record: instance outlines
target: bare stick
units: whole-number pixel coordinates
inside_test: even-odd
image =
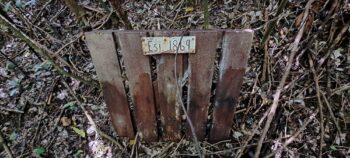
[[[277,153],[284,149],[298,137],[298,136],[307,126],[315,117],[318,113],[318,111],[315,112],[317,113],[312,114],[306,122],[287,140],[283,143],[282,147],[279,148],[273,152],[266,156],[266,158],[272,157],[273,156]]]
[[[136,133],[135,140],[134,144],[132,146],[132,150],[130,156],[131,157],[133,157],[136,145],[137,145],[138,137],[139,137],[139,133]],[[137,155],[134,156],[137,157]]]
[[[327,98],[324,93],[321,93],[325,102],[327,106],[327,108],[330,114],[333,121],[334,122],[339,133],[341,133],[341,129],[337,121],[333,112],[330,104],[327,99]]]
[[[9,158],[13,158],[12,152],[11,151],[7,145],[3,137],[2,136],[1,132],[0,135],[0,145],[2,145],[4,149],[9,157]]]
[[[321,158],[322,156],[322,148],[324,140],[324,120],[323,111],[323,107],[320,94],[319,79],[316,73],[316,71],[314,67],[314,64],[310,56],[309,61],[310,67],[314,77],[314,81],[316,86],[316,91],[317,99],[319,107],[320,115],[320,132],[321,134],[320,139],[319,156]]]
[[[274,95],[273,104],[272,102],[271,108],[269,112],[267,120],[261,136],[259,140],[257,148],[254,157],[257,158],[259,157],[262,145],[263,142],[270,127],[272,121],[276,112],[278,105],[279,99],[285,83],[288,76],[293,63],[294,58],[298,50],[298,45],[303,35],[305,26],[305,22],[308,16],[309,11],[311,4],[315,1],[313,0],[309,0],[307,4],[306,3],[305,11],[302,24],[296,37],[292,45],[291,46],[292,48],[287,65],[281,80]]]
[[[266,37],[266,41],[262,44],[264,47],[264,59],[263,68],[261,80],[264,82],[266,79],[266,75],[268,64],[269,57],[268,54],[268,42],[267,42],[269,39],[269,37]],[[268,21],[268,12],[266,8],[265,13],[265,21]],[[265,35],[267,33],[268,29],[266,29],[265,31]]]

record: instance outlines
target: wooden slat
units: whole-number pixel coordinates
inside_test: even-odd
[[[233,123],[234,111],[234,107],[237,102],[242,82],[245,69],[249,55],[249,51],[252,43],[253,33],[251,30],[244,30],[238,31],[232,30],[234,31],[227,31],[224,33],[222,49],[223,49],[222,59],[220,64],[219,79],[217,88],[216,92],[215,105],[213,115],[213,121],[212,128],[210,132],[210,136],[209,141],[214,142],[220,141],[229,138],[231,127]]]
[[[122,54],[126,73],[130,90],[132,100],[134,104],[135,110],[136,119],[136,123],[138,130],[142,136],[146,141],[151,142],[157,141],[157,130],[156,117],[154,96],[153,92],[153,88],[151,78],[150,62],[148,56],[143,55],[141,44],[141,36],[145,36],[145,33],[131,32],[116,32],[115,35],[117,36],[121,54]]]
[[[176,88],[175,73],[174,68],[175,56],[170,54],[163,54],[157,60],[157,82],[158,90],[157,88],[158,95],[157,100],[159,109],[161,113],[161,120],[163,128],[163,140],[167,141],[170,140],[177,140],[181,138],[181,113],[180,115],[181,107],[177,102],[176,93]],[[177,60],[177,72],[179,81],[182,77],[182,55],[178,55]]]
[[[157,69],[156,71],[157,75],[157,79],[155,83],[158,86],[155,90],[157,108],[158,108],[160,113],[161,127],[163,128],[162,133],[162,139],[165,141],[175,141],[181,139],[181,107],[177,102],[176,93],[175,68],[174,70],[175,54],[163,54],[161,55],[156,55],[154,56],[156,60],[157,65]],[[156,36],[164,36],[168,37],[175,36],[179,36],[183,35],[183,31],[155,31],[150,33],[151,35]],[[183,55],[178,54],[177,59],[177,71],[178,80],[181,80],[183,75]]]
[[[134,138],[134,132],[132,123],[128,104],[125,91],[124,86],[122,82],[123,80],[121,76],[120,67],[116,53],[115,43],[114,42],[112,32],[91,32],[85,34],[86,38],[86,42],[89,49],[91,53],[92,59],[100,81],[102,84],[103,93],[109,112],[111,116],[112,123],[119,136]]]
[[[196,36],[196,49],[195,54],[189,54],[188,65],[189,63],[189,76],[188,99],[188,104],[187,109],[189,117],[194,127],[196,135],[199,140],[205,140],[208,111],[209,103],[211,93],[211,89],[214,66],[217,44],[221,35],[219,31],[213,31],[199,32],[195,31],[190,34]],[[192,136],[191,130],[187,123],[186,132],[186,136]]]

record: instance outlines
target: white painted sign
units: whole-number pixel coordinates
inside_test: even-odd
[[[150,55],[168,53],[172,54],[179,53],[195,53],[195,40],[196,40],[195,36],[182,36],[182,40],[180,35],[175,37],[142,37],[141,39],[142,43],[142,47],[144,55]],[[180,41],[181,39],[181,43],[180,45]]]

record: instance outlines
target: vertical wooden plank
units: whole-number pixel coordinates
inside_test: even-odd
[[[154,90],[156,96],[156,100],[157,110],[159,110],[162,129],[162,139],[165,141],[175,141],[181,139],[181,107],[177,101],[176,94],[175,67],[174,68],[175,58],[175,54],[163,54],[157,55],[152,56],[156,59],[157,66],[156,70],[157,78],[153,85],[157,85]],[[181,31],[154,31],[149,33],[154,36],[163,36],[167,37],[176,36],[180,36],[184,33]],[[178,54],[176,64],[177,62],[177,70],[176,72],[178,77],[178,81],[182,81],[183,71],[183,55]],[[180,89],[182,88],[180,83]]]
[[[126,73],[128,80],[131,96],[135,109],[136,123],[138,130],[142,136],[146,141],[151,142],[157,141],[157,133],[156,116],[153,89],[151,77],[150,62],[148,56],[143,55],[141,43],[141,36],[145,36],[145,33],[139,32],[115,32],[116,37],[117,36],[121,54],[122,54]]]
[[[234,106],[237,102],[247,62],[249,56],[249,52],[252,44],[253,34],[253,30],[239,30],[237,31],[233,30],[231,31],[227,31],[224,33],[222,49],[223,49],[222,59],[220,64],[219,79],[218,85],[216,91],[215,105],[213,115],[213,121],[212,128],[210,132],[210,136],[209,141],[214,142],[224,140],[229,138],[231,127],[233,123],[234,111]]]
[[[211,93],[211,89],[214,66],[217,45],[221,32],[217,31],[192,31],[190,34],[196,36],[196,50],[195,54],[189,54],[189,60],[188,58],[189,66],[189,73],[188,102],[187,110],[188,112],[189,118],[192,122],[198,140],[205,140],[208,111],[209,104]],[[186,136],[192,136],[191,129],[187,123],[186,132]]]
[[[158,95],[157,100],[160,112],[161,112],[161,120],[163,128],[163,140],[167,141],[170,140],[179,140],[181,137],[181,107],[177,101],[176,92],[176,88],[175,71],[174,65],[175,59],[175,55],[171,54],[162,54],[157,60],[157,82],[158,90],[157,88]],[[177,70],[178,80],[182,80],[182,55],[178,55],[176,63],[177,63]]]
[[[100,81],[102,84],[103,93],[109,112],[111,116],[112,123],[118,135],[121,136],[132,138],[134,137],[134,132],[132,123],[128,104],[125,91],[124,86],[122,82],[123,80],[121,76],[120,67],[116,53],[115,42],[114,43],[112,32],[90,32],[85,34],[86,38],[86,42],[91,54],[94,65]]]

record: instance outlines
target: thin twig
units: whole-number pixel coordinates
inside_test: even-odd
[[[177,143],[177,145],[173,151],[172,150],[171,156],[174,156],[179,147],[182,145],[184,138],[184,137],[180,140],[181,141]],[[170,154],[169,153],[169,155],[170,155]]]
[[[311,71],[312,71],[316,88],[316,91],[317,99],[319,107],[320,115],[320,132],[321,134],[320,139],[319,156],[321,158],[322,156],[322,150],[324,139],[324,132],[325,134],[324,127],[324,122],[323,109],[323,105],[321,100],[319,82],[319,78],[314,67],[314,64],[310,56],[309,58],[309,62]]]
[[[22,114],[25,112],[23,111],[14,109],[10,109],[5,107],[0,106],[1,111],[5,111],[18,113]]]
[[[268,25],[265,32],[261,42],[261,44],[264,44],[267,40],[269,36],[274,28],[277,22],[277,19],[273,19],[275,20],[271,20]],[[279,3],[281,4],[279,5],[277,10],[276,17],[280,17],[279,16],[283,11],[288,1],[289,0],[283,0]]]
[[[97,30],[98,30],[102,28],[109,20],[114,12],[112,11],[110,11],[110,12],[107,16],[103,21],[102,23],[92,27]]]
[[[340,134],[341,132],[342,134],[341,129],[336,119],[331,107],[330,103],[329,103],[327,98],[325,94],[323,93],[321,93],[325,102],[327,106],[327,108],[330,114],[333,121],[334,122],[339,133]]]
[[[9,158],[13,158],[13,157],[12,153],[10,149],[7,145],[4,138],[3,139],[2,135],[0,130],[0,143],[6,152],[9,157]]]
[[[55,52],[54,54],[58,54],[65,48],[75,42],[84,35],[82,34],[84,33],[81,33],[77,35],[76,38],[67,43]],[[68,62],[67,65],[69,66]],[[63,61],[65,61],[64,59]]]
[[[132,158],[134,154],[136,145],[137,145],[138,137],[139,137],[139,133],[136,133],[134,145],[133,143],[132,148],[132,152],[131,150],[130,158]],[[137,158],[137,155],[136,156]]]
[[[284,142],[286,143],[283,143],[282,147],[279,148],[274,151],[265,157],[268,158],[274,156],[274,155],[284,149],[297,138],[299,134],[303,131],[304,131],[307,126],[315,117],[318,113],[318,111],[315,112],[315,113],[310,116],[308,120],[306,120],[306,122],[292,135],[289,139]]]
[[[192,135],[196,150],[200,158],[202,158],[203,157],[201,153],[200,147],[195,131],[193,124],[188,114],[181,97],[180,85],[178,84],[177,67],[177,57],[180,46],[182,41],[183,35],[182,35],[179,41],[179,43],[176,50],[174,65],[176,88],[176,92],[175,94],[177,98],[177,100],[181,106],[184,113],[186,117],[186,119],[188,123],[191,130]]]
[[[55,121],[54,127],[43,136],[42,139],[46,138],[46,137],[56,130],[56,129],[58,126],[60,120],[65,110],[63,107],[62,107],[58,116]]]
[[[97,81],[93,80],[90,78],[89,80],[85,80],[84,78],[77,76],[62,69],[59,65],[54,62],[55,60],[56,59],[51,56],[52,55],[56,54],[50,50],[46,47],[35,41],[26,34],[19,29],[12,23],[2,15],[0,13],[0,25],[2,25],[9,28],[12,31],[15,36],[19,38],[25,42],[39,54],[51,63],[52,63],[53,67],[62,75],[74,78],[86,84],[87,84],[91,85],[95,87],[99,87],[99,85]]]
[[[122,5],[122,1],[120,0],[109,0],[112,6],[115,10],[119,17],[123,23],[125,27],[125,29],[129,30],[133,30],[133,28],[129,19],[128,18],[128,13],[123,9]]]
[[[336,95],[334,94],[341,93],[342,91],[349,90],[350,88],[350,83],[343,85],[339,88],[335,89],[331,92],[331,96]]]
[[[267,42],[269,39],[269,35],[267,38],[266,36],[266,40],[263,44],[264,48],[264,59],[263,68],[261,80],[264,82],[266,79],[267,70],[269,58],[268,51],[268,42]],[[265,21],[268,21],[268,12],[266,8],[265,13]],[[265,34],[267,34],[268,29],[265,29]]]
[[[258,124],[254,127],[253,128],[251,133],[252,133],[244,143],[236,155],[235,158],[239,158],[243,156],[244,152],[248,146],[248,144],[258,132],[258,130],[265,119],[267,117],[268,113],[268,112],[271,108],[271,107],[264,113],[263,117],[259,120]]]
[[[304,32],[305,24],[311,5],[314,1],[315,0],[309,0],[307,4],[306,3],[305,11],[302,24],[296,37],[291,47],[292,48],[287,65],[281,80],[275,92],[273,102],[269,111],[268,117],[264,128],[257,147],[256,150],[254,157],[257,158],[259,157],[262,145],[262,143],[264,140],[269,129],[277,109],[280,96],[288,76],[294,60],[294,58],[298,50],[298,46]]]
[[[5,53],[0,50],[0,54],[3,56],[9,61],[15,65],[15,67],[17,67],[25,77],[25,78],[29,78],[29,77],[28,73],[21,68],[15,61],[8,57],[7,57]]]
[[[83,104],[70,87],[65,81],[61,81],[68,90],[77,102],[80,107],[83,111],[85,115],[90,123],[95,129],[98,134],[108,140],[115,144],[121,149],[123,148],[123,146],[113,138],[102,131],[100,130],[94,121],[91,116],[88,112],[83,105]]]
[[[166,154],[169,149],[174,145],[174,142],[171,142],[169,145],[164,148],[161,152],[154,156],[154,157],[158,158],[162,158],[167,156],[169,154]]]

